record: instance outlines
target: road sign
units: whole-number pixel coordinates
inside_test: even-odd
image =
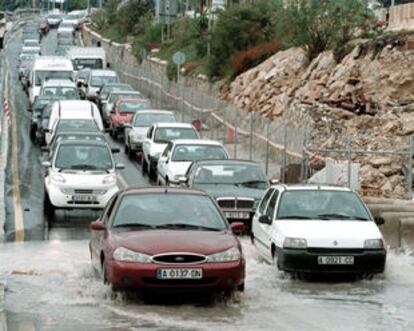
[[[177,0],[157,0],[156,7],[156,12],[157,22],[161,24],[167,24],[169,25],[175,22],[177,16],[178,10],[178,4]]]
[[[185,63],[186,59],[186,57],[184,53],[180,52],[176,52],[173,56],[172,58],[174,63],[179,66],[180,66]]]

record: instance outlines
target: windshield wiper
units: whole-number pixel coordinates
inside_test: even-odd
[[[316,216],[319,218],[331,220],[333,219],[350,220],[354,220],[369,221],[369,219],[362,217],[358,216],[354,216],[341,214],[332,213],[330,214],[320,214]]]
[[[133,228],[131,227],[138,228],[149,228],[154,229],[155,227],[156,226],[146,224],[138,223],[128,223],[126,224],[119,224],[112,227],[115,228]]]
[[[156,226],[157,229],[188,229],[197,230],[216,231],[222,231],[222,229],[208,227],[200,225],[196,225],[181,223],[172,223],[170,224],[165,224]]]
[[[299,215],[292,215],[290,216],[285,216],[276,218],[279,220],[284,220],[295,219],[299,220],[308,219],[313,219],[310,217]]]
[[[262,183],[266,184],[266,181],[260,180],[251,180],[249,181],[248,181],[237,183],[237,185],[248,186],[258,184],[264,184]]]

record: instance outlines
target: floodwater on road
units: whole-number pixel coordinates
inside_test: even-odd
[[[272,266],[262,262],[253,246],[244,238],[243,245],[247,263],[246,291],[229,299],[204,300],[196,296],[189,299],[170,297],[148,302],[138,298],[127,298],[121,294],[113,294],[94,273],[89,261],[88,244],[87,240],[71,241],[61,241],[57,240],[21,243],[7,243],[0,249],[0,274],[7,280],[6,303],[6,312],[0,315],[0,326],[6,325],[5,330],[33,331],[46,330],[60,331],[80,330],[255,330],[409,330],[414,328],[414,258],[407,254],[389,254],[386,273],[371,280],[331,282],[326,280],[310,281],[296,280],[278,271]]]

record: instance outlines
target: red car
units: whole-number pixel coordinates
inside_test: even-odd
[[[115,138],[117,138],[119,134],[124,134],[125,124],[130,123],[136,111],[140,110],[151,109],[150,101],[146,99],[140,98],[122,98],[116,100],[113,109],[110,113],[109,118],[109,126],[111,135]]]
[[[114,289],[182,289],[198,290],[202,289],[224,291],[244,290],[245,262],[240,243],[235,234],[243,231],[243,223],[234,223],[230,226],[215,201],[207,193],[193,189],[155,187],[151,188],[131,188],[116,194],[108,204],[101,217],[91,224],[90,252],[93,266]]]

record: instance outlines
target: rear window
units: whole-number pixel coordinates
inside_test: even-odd
[[[72,130],[72,131],[81,130],[95,131],[99,131],[99,129],[96,123],[93,119],[61,119],[58,124],[57,131]]]

